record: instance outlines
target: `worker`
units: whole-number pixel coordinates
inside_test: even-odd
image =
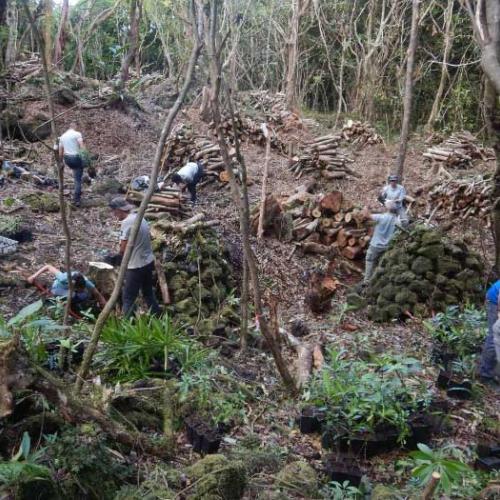
[[[122,294],[122,309],[125,317],[130,317],[135,309],[135,303],[140,291],[152,314],[160,315],[161,311],[154,294],[153,283],[154,255],[152,249],[150,232],[148,223],[143,218],[139,228],[128,264]],[[132,211],[136,208],[123,197],[118,197],[111,200],[109,206],[117,219],[121,221],[120,252],[122,256],[125,252],[132,228],[137,217]]]
[[[63,158],[65,164],[72,170],[74,179],[74,186],[73,205],[79,207],[81,202],[82,186],[82,181],[84,166],[82,155],[82,153],[84,146],[82,134],[76,130],[76,124],[72,122],[68,130],[61,135],[59,139],[59,156]]]
[[[387,200],[384,204],[386,212],[382,214],[371,214],[365,210],[365,215],[370,219],[376,222],[373,234],[366,255],[366,263],[364,281],[365,285],[369,282],[376,266],[381,257],[386,250],[394,234],[399,221],[397,204],[393,201]]]
[[[383,203],[386,201],[393,201],[397,210],[397,214],[402,224],[406,224],[408,219],[406,212],[405,205],[406,191],[404,187],[400,184],[398,184],[399,178],[397,175],[390,175],[388,178],[388,184],[386,184],[382,190],[378,199]]]
[[[73,288],[72,305],[81,310],[86,308],[90,303],[93,298],[98,302],[101,307],[104,307],[106,300],[93,283],[78,271],[71,271]],[[58,269],[50,264],[46,264],[26,280],[32,285],[38,277],[47,272],[51,273],[55,277],[50,291],[53,296],[66,298],[69,292],[68,273],[62,272]]]
[[[193,205],[196,204],[197,198],[196,191],[196,187],[199,182],[202,178],[204,173],[201,163],[197,162],[190,161],[176,173],[172,177],[172,181],[176,184],[183,184],[182,190],[185,190],[187,188],[191,195],[191,202]]]
[[[487,335],[483,345],[480,362],[479,371],[480,378],[483,383],[490,384],[498,384],[498,380],[495,376],[496,365],[498,361],[495,346],[495,338],[494,325],[500,318],[499,302],[500,288],[500,280],[497,280],[488,290],[486,294],[486,302],[488,329]]]

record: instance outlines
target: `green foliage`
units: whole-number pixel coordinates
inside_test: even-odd
[[[362,489],[351,485],[349,481],[344,481],[342,484],[336,481],[328,482],[328,485],[322,489],[322,498],[329,500],[362,500],[365,496]]]
[[[437,472],[442,476],[438,484],[438,489],[446,493],[450,493],[453,487],[459,487],[463,479],[464,475],[470,472],[470,468],[465,464],[460,461],[448,458],[447,450],[433,450],[422,443],[418,444],[419,451],[410,452],[410,456],[414,461],[415,466],[412,470],[412,476],[421,486],[426,484],[431,480],[432,472]]]
[[[103,330],[101,338],[103,349],[95,356],[95,361],[99,369],[114,381],[134,381],[150,376],[167,376],[169,358],[177,359],[183,368],[189,369],[202,361],[205,356],[204,351],[200,349],[196,343],[182,334],[180,329],[172,323],[171,319],[166,314],[161,318],[143,315],[137,318],[123,319],[114,317],[107,322]]]
[[[420,367],[416,359],[397,356],[383,355],[370,362],[346,359],[343,352],[331,350],[328,355],[328,361],[321,372],[312,383],[310,392],[305,395],[306,399],[318,405],[326,407],[329,422],[337,429],[347,429],[351,432],[374,432],[379,428],[389,425],[395,427],[399,433],[399,438],[402,442],[409,433],[407,419],[411,412],[420,404],[427,405],[432,395],[426,387],[425,382],[416,377]]]
[[[445,312],[439,313],[433,317],[430,321],[425,321],[424,324],[430,333],[435,343],[460,356],[464,356],[477,353],[481,346],[486,335],[487,329],[486,312],[481,309],[477,309],[473,306],[466,306],[462,311],[456,304],[447,308]]]
[[[0,235],[10,235],[15,233],[20,230],[22,225],[23,221],[22,217],[18,216],[0,215]],[[3,202],[8,207],[8,201],[7,203]]]

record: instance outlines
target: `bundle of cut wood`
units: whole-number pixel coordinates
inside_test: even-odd
[[[311,142],[306,144],[306,147],[300,155],[293,157],[289,168],[298,180],[304,173],[311,173],[329,179],[336,179],[343,178],[348,175],[358,176],[347,165],[348,163],[354,161],[338,151],[339,145],[341,139],[341,135],[326,135],[315,139]]]
[[[5,76],[6,79],[13,82],[22,82],[25,78],[35,74],[42,70],[42,66],[41,61],[38,54],[32,54],[28,59],[15,61],[9,68]]]
[[[342,129],[342,137],[347,141],[355,145],[359,145],[363,146],[367,144],[370,145],[382,143],[383,141],[382,137],[376,133],[375,129],[367,122],[348,120],[344,125]]]
[[[493,150],[482,147],[474,136],[468,131],[453,134],[439,145],[430,147],[423,155],[425,159],[431,162],[441,162],[450,167],[467,168],[471,166],[474,159],[478,159],[485,160],[494,159]]]
[[[456,179],[449,180],[429,186],[424,186],[416,190],[415,194],[417,195],[418,199],[425,200],[425,214],[431,214],[438,219],[453,217],[455,219],[465,220],[470,217],[477,217],[486,220],[490,225],[491,197],[493,186],[491,179],[481,176],[477,176],[472,178]]]
[[[279,236],[284,233],[290,232],[292,239],[299,242],[304,252],[333,256],[339,253],[349,259],[353,260],[362,256],[370,240],[372,230],[364,211],[354,207],[343,199],[341,191],[333,191],[325,195],[315,195],[308,192],[306,188],[299,187],[296,192],[281,203],[273,196],[268,196],[265,203],[264,224],[264,229],[267,234],[273,233]],[[251,224],[252,231],[255,235],[260,210],[255,210]],[[288,219],[291,231],[283,231],[282,227]]]
[[[240,92],[238,98],[242,106],[246,108],[249,114],[252,113],[256,119],[265,121],[275,125],[281,125],[292,113],[286,109],[285,93],[272,93],[266,90],[256,91]]]
[[[166,218],[170,216],[174,216],[178,218],[182,218],[188,216],[191,211],[187,202],[187,198],[182,194],[180,190],[173,188],[164,188],[163,190],[153,195],[146,210],[145,217],[148,219],[154,219],[154,220]],[[130,191],[127,195],[127,199],[132,202],[140,203],[144,196],[144,192],[138,191]]]

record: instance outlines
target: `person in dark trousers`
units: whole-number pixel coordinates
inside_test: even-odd
[[[82,134],[76,130],[76,123],[71,123],[69,128],[59,139],[59,156],[63,158],[65,164],[72,170],[74,178],[74,187],[73,204],[78,207],[81,203],[82,185],[82,181],[84,166],[82,155],[82,153],[84,146]]]
[[[497,360],[494,338],[493,326],[500,317],[499,303],[500,287],[500,280],[497,280],[488,290],[486,294],[486,302],[488,326],[488,333],[484,342],[480,362],[479,373],[481,381],[489,385],[498,385],[498,380],[495,375]]]
[[[144,220],[142,220],[127,268],[122,294],[122,310],[125,317],[129,317],[135,312],[135,303],[140,291],[144,299],[152,314],[157,315],[161,315],[161,310],[156,299],[153,288],[154,255],[152,249],[150,232],[148,223]],[[136,208],[130,204],[122,197],[117,197],[112,200],[109,205],[114,214],[121,222],[120,247],[120,255],[124,254],[137,214],[131,212]]]
[[[183,184],[182,190],[187,188],[191,195],[191,201],[194,205],[197,200],[196,187],[202,178],[204,173],[201,163],[197,162],[189,162],[172,176],[172,181],[176,184]]]

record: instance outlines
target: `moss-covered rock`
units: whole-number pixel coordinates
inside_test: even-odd
[[[434,244],[425,246],[418,249],[416,253],[418,255],[426,257],[432,260],[434,260],[444,256],[445,251],[443,245],[438,243],[439,244]]]
[[[427,257],[419,256],[413,262],[411,268],[411,270],[415,273],[419,275],[424,275],[428,272],[433,270],[433,265],[432,261],[428,258]]]
[[[349,306],[350,306],[351,310],[358,310],[364,308],[366,305],[366,299],[355,293],[351,293],[346,296],[346,301]]]
[[[59,200],[57,195],[52,193],[47,193],[32,193],[25,195],[21,198],[23,202],[27,204],[35,212],[46,213],[55,212],[59,212]]]
[[[194,500],[237,500],[243,497],[247,482],[244,464],[240,461],[234,460],[230,460],[222,455],[208,455],[185,470],[186,475],[194,485],[190,491],[190,497]]]
[[[437,262],[437,272],[450,277],[455,275],[461,271],[462,267],[460,262],[450,257],[441,257]]]
[[[315,498],[318,494],[318,480],[316,472],[309,464],[304,461],[295,461],[285,466],[276,476],[276,484],[280,489],[284,489],[295,493],[299,493],[307,498]]]

